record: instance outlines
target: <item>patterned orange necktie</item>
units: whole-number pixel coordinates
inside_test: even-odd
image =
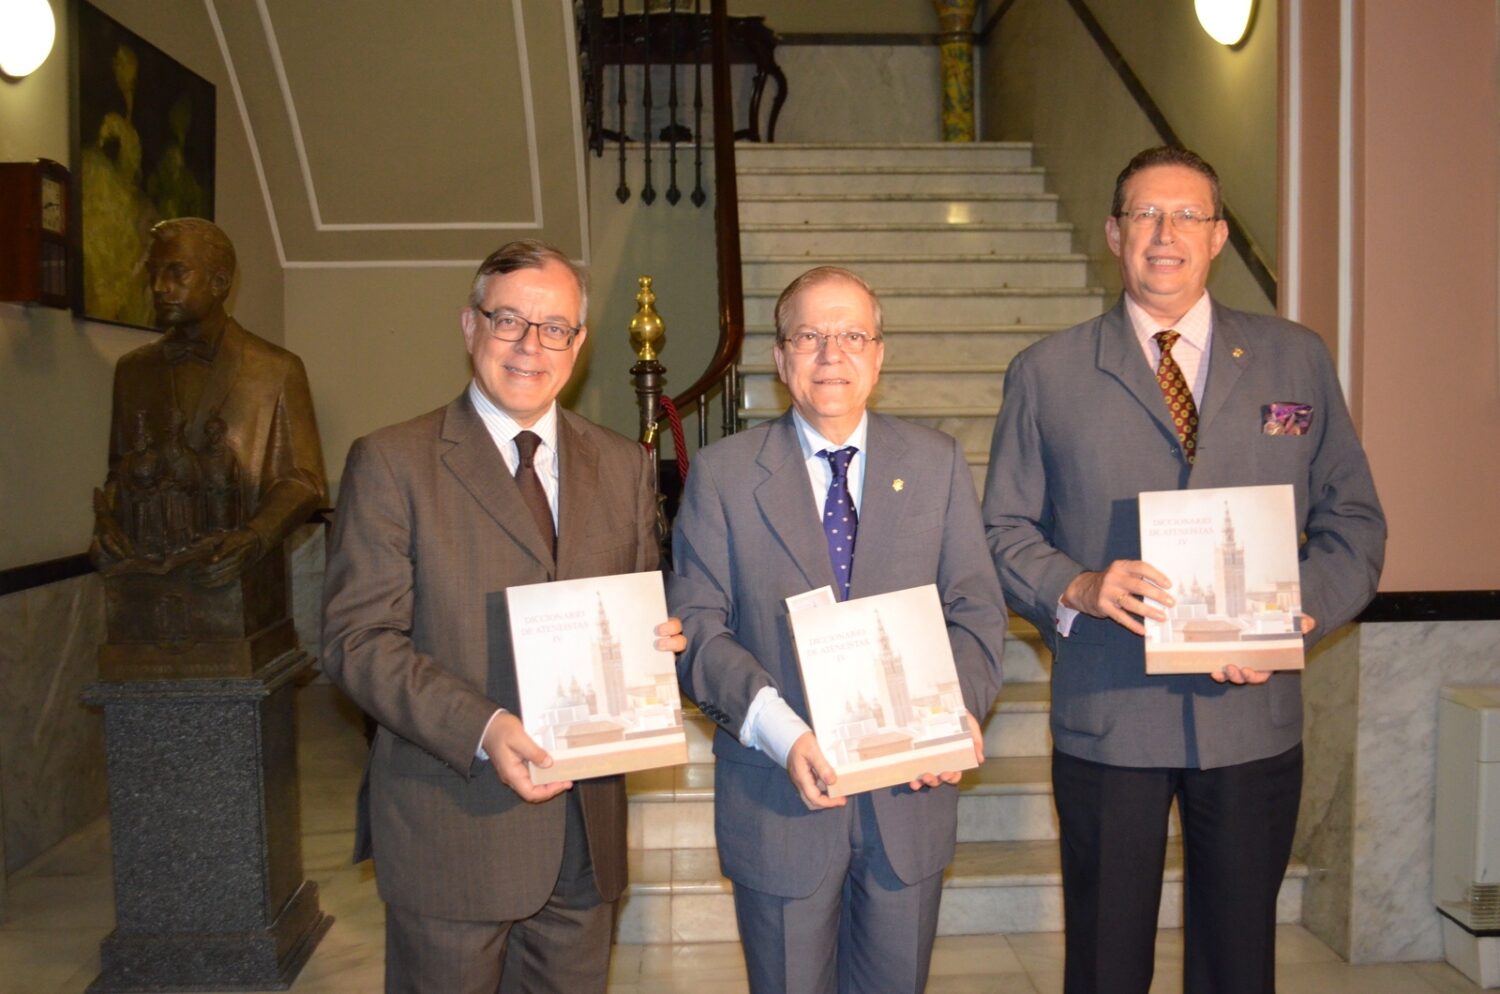
[[[1196,406],[1181,369],[1171,355],[1171,350],[1180,337],[1180,333],[1174,330],[1157,332],[1154,337],[1161,350],[1161,357],[1156,372],[1156,379],[1170,410],[1174,425],[1187,462],[1191,465],[1195,462],[1198,419]]]

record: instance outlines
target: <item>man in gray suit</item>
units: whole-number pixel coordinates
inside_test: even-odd
[[[792,281],[776,304],[775,364],[793,402],[785,416],[705,448],[693,462],[674,537],[675,575],[668,586],[672,614],[681,617],[691,647],[677,665],[683,690],[720,726],[714,739],[716,834],[722,870],[733,881],[737,917],[753,992],[918,992],[925,986],[945,868],[954,854],[958,773],[934,771],[906,785],[835,800],[825,790],[836,778],[808,726],[809,714],[788,628],[786,597],[829,585],[840,599],[937,584],[978,758],[983,759],[978,722],[998,692],[1006,619],[997,578],[986,552],[970,470],[960,446],[947,435],[865,410],[885,356],[878,300],[864,281],[846,270],[822,266]]]
[[[536,786],[525,763],[551,763],[519,721],[517,685],[503,613],[487,595],[515,585],[656,569],[659,554],[650,461],[641,446],[562,409],[556,404],[586,335],[584,274],[559,251],[538,241],[505,244],[480,265],[460,319],[474,380],[456,400],[435,411],[359,439],[349,452],[330,544],[324,612],[324,672],[378,723],[360,796],[356,859],[377,858],[380,895],[386,903],[386,989],[389,994],[576,994],[605,991],[615,899],[625,886],[625,792],[621,776]],[[681,652],[680,626],[670,621],[657,628],[657,648]]]
[[[1384,519],[1327,350],[1316,335],[1283,319],[1237,312],[1210,300],[1205,288],[1211,262],[1228,239],[1217,175],[1205,161],[1184,149],[1161,147],[1140,152],[1119,176],[1105,232],[1121,271],[1125,295],[1111,312],[1031,346],[1009,365],[983,504],[988,537],[1010,606],[1037,625],[1052,649],[1053,778],[1060,825],[1066,925],[1066,993],[1145,994],[1150,985],[1170,804],[1178,800],[1185,858],[1185,991],[1196,994],[1263,994],[1274,991],[1275,902],[1290,855],[1300,792],[1302,703],[1299,674],[1259,672],[1230,665],[1210,676],[1146,676],[1141,618],[1163,619],[1177,581],[1140,559],[1137,495],[1143,491],[1267,484],[1292,484],[1298,518],[1304,635],[1308,646],[1353,619],[1375,592],[1384,551]]]

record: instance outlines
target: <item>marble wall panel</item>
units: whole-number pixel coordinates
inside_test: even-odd
[[[103,586],[98,576],[93,574],[0,597],[0,762],[0,794],[3,800],[4,871],[13,872],[104,812],[105,782],[102,718],[81,703],[80,694],[95,679],[97,650],[105,635]]]
[[[308,524],[300,527],[288,539],[288,558],[290,566],[292,613],[294,623],[302,649],[315,656],[319,656],[321,645],[321,605],[326,556],[326,528],[320,524]]]
[[[1354,751],[1357,721],[1360,628],[1350,625],[1324,640],[1311,654],[1303,675],[1304,717],[1304,783],[1294,848],[1294,857],[1309,866],[1302,923],[1329,946],[1347,956],[1352,852],[1354,780]]]
[[[941,141],[941,79],[938,52],[936,46],[783,46],[775,54],[788,80],[788,97],[777,123],[777,142],[932,142]],[[775,85],[769,84],[768,99]]]
[[[1310,867],[1304,922],[1310,930],[1354,964],[1441,959],[1441,937],[1430,897],[1435,806],[1437,700],[1442,686],[1500,681],[1500,621],[1367,624],[1332,638],[1310,660],[1306,677],[1306,780],[1295,851]]]
[[[1446,685],[1492,684],[1500,680],[1500,621],[1367,624],[1362,627],[1360,643],[1361,678],[1354,819],[1354,872],[1351,893],[1352,914],[1349,960],[1356,963],[1439,959],[1442,954],[1438,918],[1431,904],[1431,887],[1436,768],[1436,727],[1439,690]]]

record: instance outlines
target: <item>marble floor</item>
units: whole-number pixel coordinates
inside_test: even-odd
[[[369,864],[350,866],[353,806],[364,747],[357,713],[327,685],[313,684],[300,692],[301,755],[305,871],[319,886],[323,908],[337,919],[291,990],[305,994],[372,994],[382,989],[383,915]],[[81,994],[98,972],[98,944],[113,925],[108,826],[103,818],[70,837],[10,879],[6,917],[0,925],[0,994]],[[1050,994],[1061,991],[1062,937],[1058,933],[939,938],[933,962],[929,993],[992,992],[999,994]],[[1422,963],[1351,967],[1303,928],[1283,925],[1278,936],[1278,990],[1283,994],[1450,994],[1479,990],[1445,963]],[[670,994],[708,990],[728,994],[746,990],[743,960],[737,944],[709,943],[668,946],[617,945],[611,965],[610,994]],[[1180,992],[1181,932],[1174,930],[1159,934],[1155,994]]]

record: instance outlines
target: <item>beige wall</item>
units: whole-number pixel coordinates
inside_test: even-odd
[[[1047,167],[1049,186],[1059,195],[1064,219],[1076,224],[1077,249],[1091,257],[1094,279],[1112,293],[1119,290],[1118,272],[1105,242],[1103,226],[1116,174],[1135,152],[1162,141],[1065,0],[1017,0],[999,23],[980,55],[981,136],[988,140],[1034,141],[1038,163]],[[1241,204],[1236,184],[1260,173],[1270,174],[1271,200],[1251,229],[1268,232],[1262,251],[1275,256],[1276,98],[1274,16],[1259,15],[1254,44],[1272,49],[1271,66],[1249,74],[1239,58],[1252,47],[1235,53],[1212,41],[1197,28],[1197,40],[1183,32],[1178,11],[1164,8],[1155,17],[1139,20],[1161,27],[1163,41],[1140,55],[1126,54],[1139,75],[1148,76],[1145,64],[1175,62],[1182,51],[1209,45],[1220,52],[1199,52],[1190,62],[1234,64],[1236,72],[1220,69],[1218,78],[1238,80],[1234,86],[1210,86],[1248,129],[1263,121],[1263,130],[1235,143],[1243,152],[1216,154],[1213,146],[1198,146],[1221,173],[1226,199],[1244,216],[1250,205]],[[1216,298],[1241,309],[1268,313],[1274,309],[1232,248],[1226,247],[1213,271],[1209,288]],[[1197,134],[1219,135],[1222,113],[1199,109],[1196,101],[1179,116],[1167,109],[1169,120],[1188,144],[1198,143]],[[1157,67],[1163,84],[1147,83],[1149,91],[1196,88],[1194,77]],[[1090,8],[1125,21],[1124,13],[1139,5],[1093,2]],[[1241,108],[1264,103],[1269,111],[1241,113]]]
[[[155,338],[152,333],[73,319],[66,311],[0,304],[0,507],[0,569],[84,552],[91,530],[90,492],[105,476],[112,370],[120,355]],[[282,278],[244,132],[205,8],[200,4],[182,2],[151,4],[99,0],[98,7],[217,86],[216,218],[237,244],[241,274],[232,309],[249,328],[273,340],[282,341]],[[69,165],[68,35],[64,4],[54,0],[59,34],[52,55],[35,74],[18,82],[0,79],[0,161],[48,157]]]

